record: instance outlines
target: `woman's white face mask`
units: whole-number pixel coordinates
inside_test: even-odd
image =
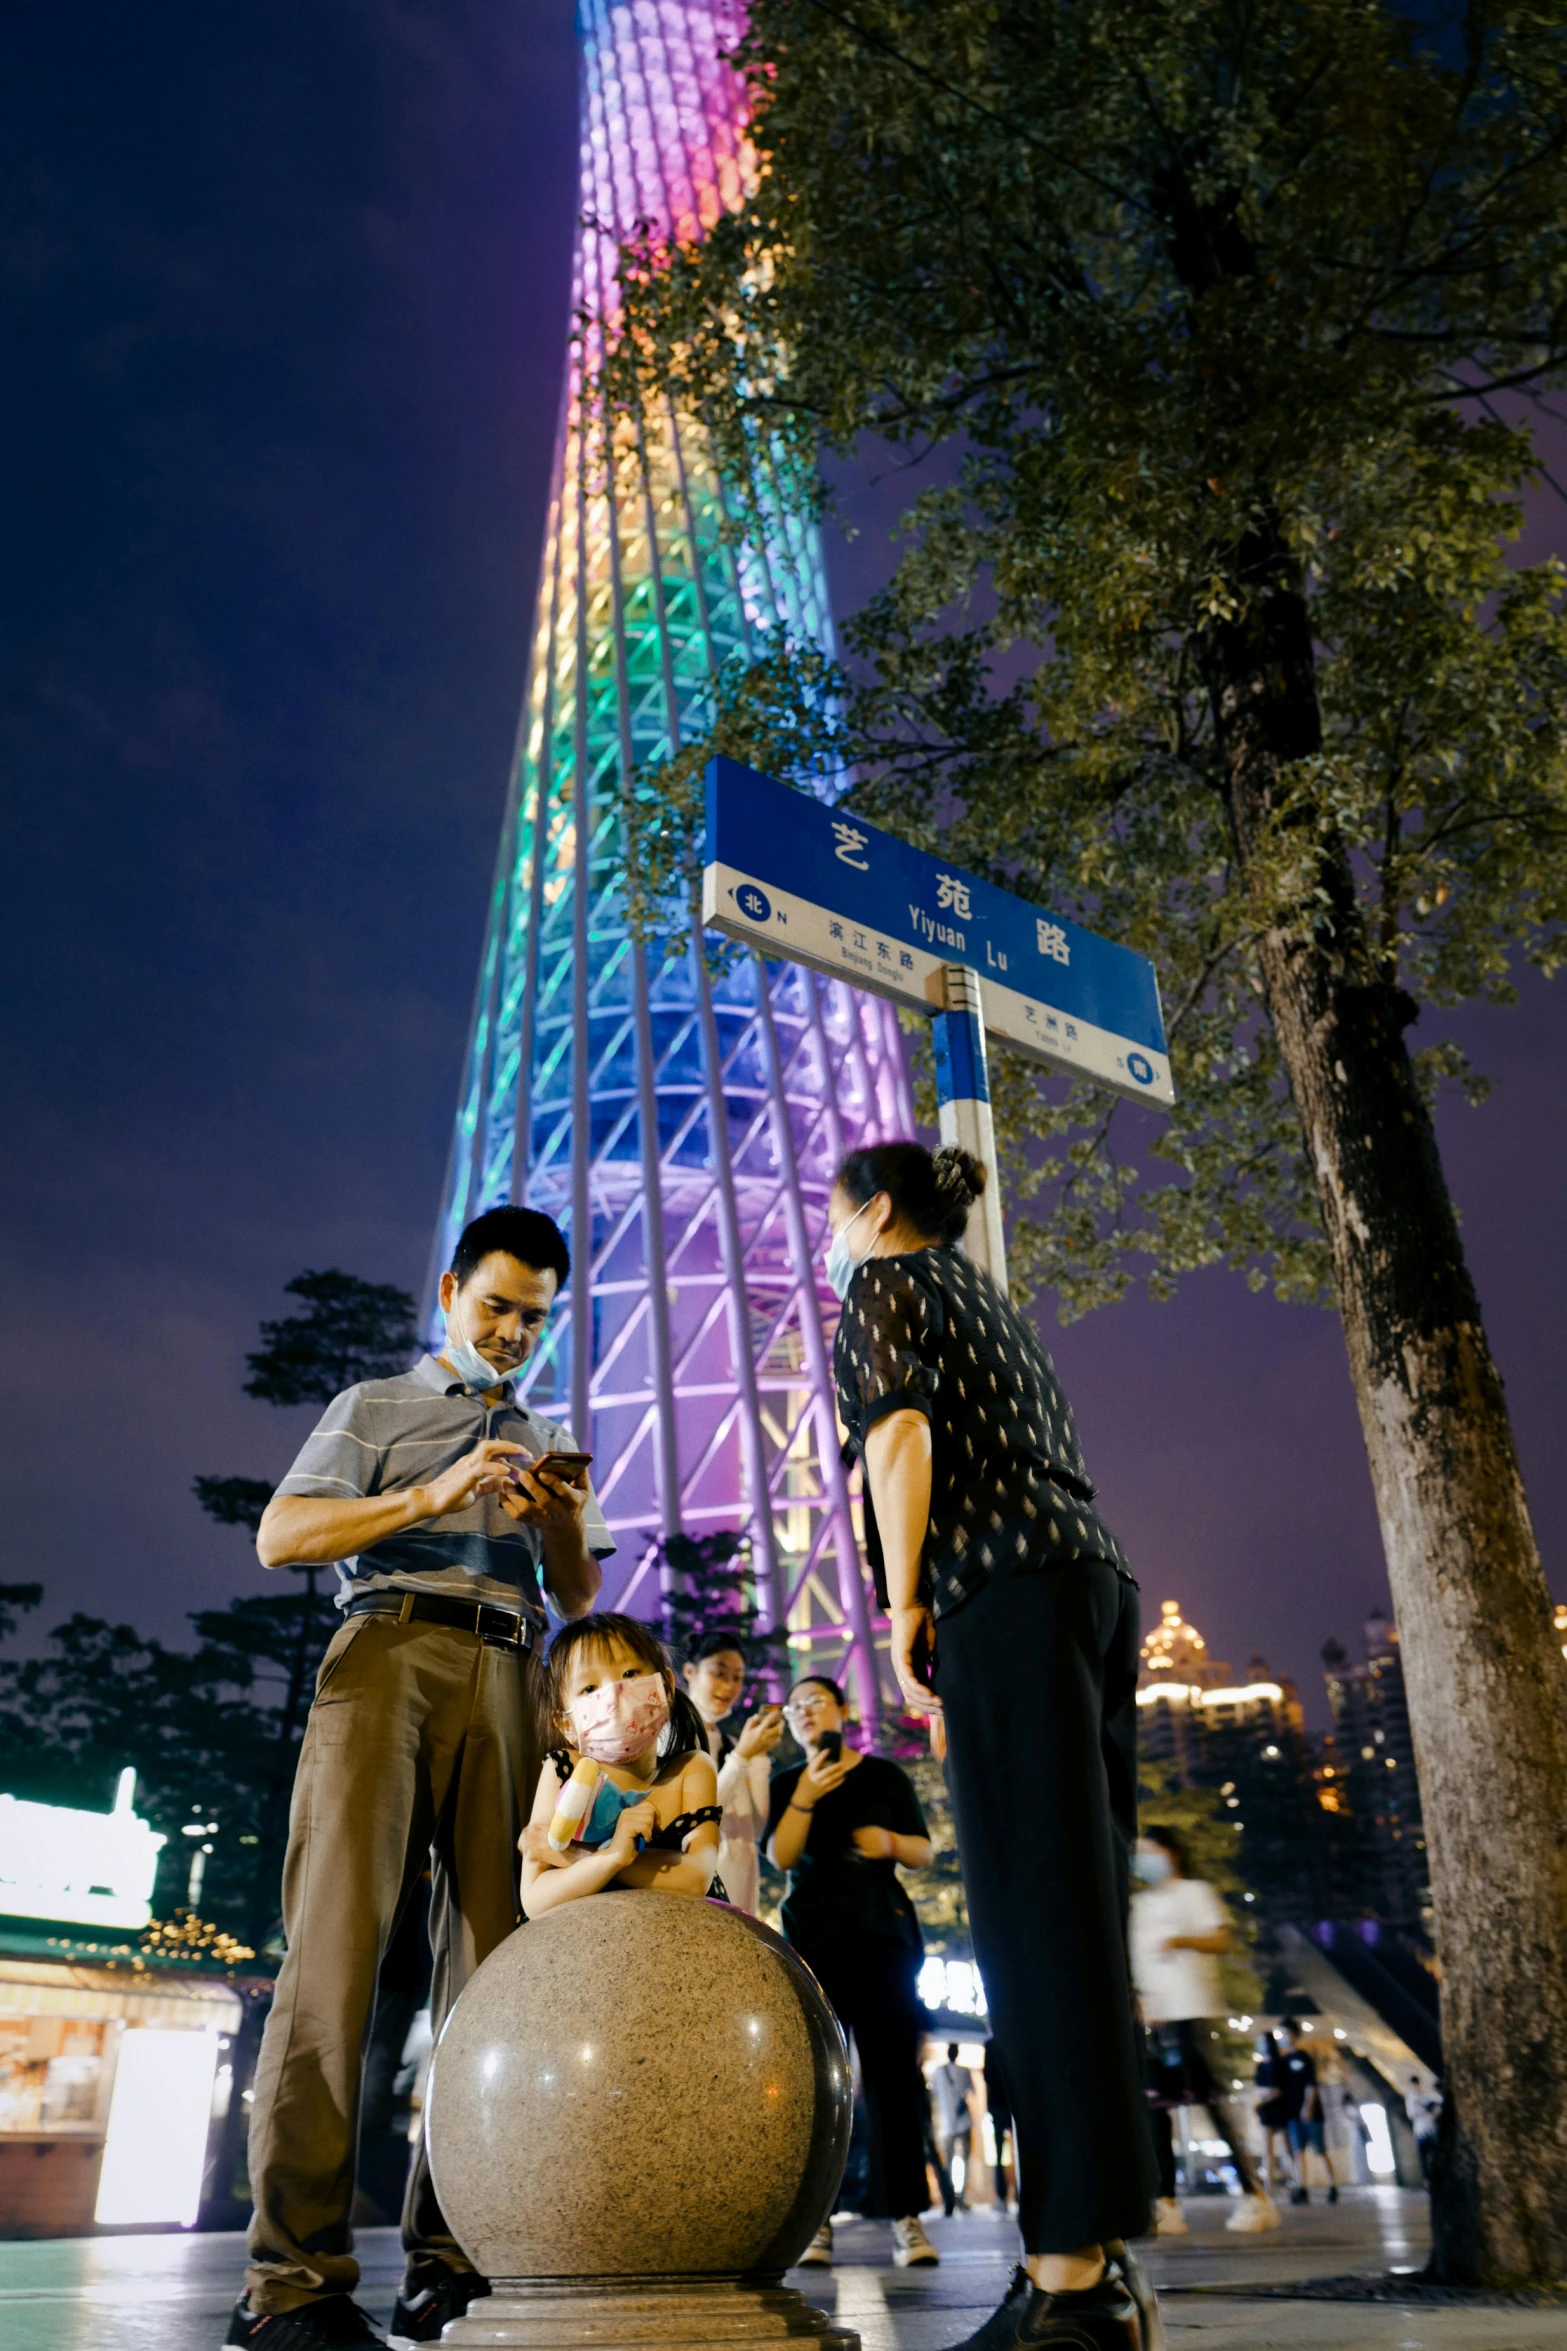
[[[843,1301],[861,1260],[851,1255],[847,1237],[853,1226],[873,1203],[868,1201],[833,1234],[825,1254],[825,1269],[828,1282],[838,1300]]]

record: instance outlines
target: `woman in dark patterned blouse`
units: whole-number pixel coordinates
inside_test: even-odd
[[[891,1616],[893,1666],[909,1704],[941,1718],[973,1940],[1013,2101],[1025,2263],[1001,2307],[970,2340],[976,2351],[1009,2351],[1059,2340],[1132,2351],[1159,2330],[1151,2296],[1120,2240],[1146,2230],[1156,2178],[1126,1955],[1129,1853],[1135,1832],[1135,1696],[1139,1639],[1137,1591],[1115,1539],[1098,1515],[1069,1406],[1036,1332],[956,1246],[986,1173],[967,1153],[892,1142],[848,1155],[831,1196],[829,1274],[843,1302],[834,1361],[840,1413],[867,1475],[867,1549]]]

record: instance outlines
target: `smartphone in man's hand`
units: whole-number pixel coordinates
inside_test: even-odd
[[[512,1484],[520,1484],[522,1473],[536,1474],[543,1470],[552,1468],[562,1473],[567,1483],[574,1485],[581,1483],[581,1474],[590,1467],[594,1457],[591,1453],[558,1451],[551,1450],[541,1455],[509,1463],[509,1472]]]
[[[816,1752],[832,1763],[836,1763],[841,1759],[843,1744],[842,1732],[838,1730],[831,1730],[823,1733],[816,1745]]]

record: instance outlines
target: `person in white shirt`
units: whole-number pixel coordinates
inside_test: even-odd
[[[1156,2204],[1156,2232],[1164,2236],[1187,2232],[1176,2192],[1171,2108],[1190,2105],[1207,2108],[1245,2191],[1241,2204],[1226,2225],[1234,2233],[1251,2233],[1279,2225],[1280,2215],[1255,2171],[1240,2123],[1231,2116],[1206,2055],[1214,2020],[1226,2014],[1217,1961],[1231,1947],[1231,1927],[1222,1900],[1211,1886],[1190,1874],[1187,1848],[1178,1831],[1164,1825],[1144,1828],[1133,1854],[1133,1871],[1140,1885],[1131,1905],[1131,1949],[1134,1980],[1147,2037],[1153,2126],[1160,2173],[1160,2194]]]
[[[766,1705],[751,1716],[733,1741],[720,1728],[741,1697],[747,1665],[735,1633],[719,1628],[699,1638],[683,1670],[687,1688],[707,1730],[710,1754],[717,1768],[717,1799],[723,1810],[717,1871],[729,1903],[751,1915],[757,1913],[760,1891],[760,1846],[765,1836],[769,1814],[770,1759],[783,1734],[782,1709]]]
[[[1443,2098],[1434,2080],[1427,2086],[1419,2075],[1410,2075],[1409,2090],[1404,2102],[1415,2137],[1423,2182],[1429,2186],[1438,2137]]]
[[[931,2084],[936,2100],[936,2134],[938,2147],[953,2183],[956,2210],[968,2210],[966,2192],[972,2145],[974,2080],[969,2068],[957,2063],[959,2043],[948,2043],[945,2062],[933,2070]],[[961,2173],[956,2167],[959,2158],[962,2165]]]

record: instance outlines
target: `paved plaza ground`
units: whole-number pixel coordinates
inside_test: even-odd
[[[1282,2229],[1261,2239],[1235,2239],[1222,2229],[1228,2206],[1214,2198],[1188,2206],[1193,2231],[1187,2239],[1150,2241],[1144,2250],[1163,2293],[1171,2344],[1185,2351],[1504,2351],[1567,2351],[1567,2310],[1422,2306],[1416,2297],[1390,2303],[1263,2297],[1257,2290],[1420,2265],[1426,2248],[1424,2198],[1392,2189],[1351,2190],[1338,2207],[1285,2211]],[[216,2351],[238,2282],[244,2252],[238,2237],[157,2235],[0,2245],[0,2351]],[[939,2351],[960,2340],[999,2299],[1017,2251],[1014,2230],[991,2212],[929,2223],[943,2258],[939,2270],[895,2271],[885,2225],[857,2220],[839,2225],[836,2269],[795,2273],[794,2282],[861,2334],[866,2351]],[[364,2305],[385,2321],[401,2269],[395,2232],[377,2229],[360,2235]]]

